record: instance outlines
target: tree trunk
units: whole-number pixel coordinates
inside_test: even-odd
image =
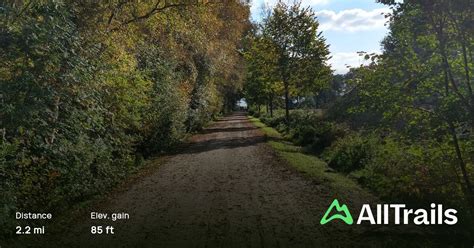
[[[467,56],[467,51],[465,43],[463,41],[462,46],[463,59],[465,75],[467,88],[471,98],[471,104],[474,104],[474,96],[473,91],[471,86],[469,68],[469,64]]]
[[[271,95],[270,98],[270,103],[269,101],[270,107],[270,117],[273,117],[273,95]]]
[[[459,166],[461,170],[462,175],[468,195],[469,200],[472,205],[473,201],[473,192],[471,183],[466,169],[466,165],[464,159],[463,159],[461,151],[453,122],[450,121],[448,122],[449,126],[449,130],[451,134],[453,142],[453,146],[454,146]]]
[[[54,101],[53,109],[52,124],[57,127],[57,123],[59,119],[59,112],[60,99],[62,99],[58,96],[55,96]],[[58,131],[59,130],[55,127],[54,127],[49,138],[50,139],[46,139],[46,143],[50,145],[54,143],[55,141],[56,135]]]
[[[289,114],[289,88],[288,83],[285,82],[284,84],[285,104],[285,115],[286,123],[288,124],[290,119]]]
[[[471,82],[469,68],[469,64],[467,56],[467,50],[464,40],[462,43],[462,47],[463,61],[465,74],[466,84],[469,94],[470,103],[471,107],[470,109],[471,121],[471,129],[474,128],[474,96],[473,91],[471,86]]]
[[[472,104],[460,91],[454,79],[449,62],[446,49],[446,42],[444,36],[443,30],[441,28],[438,32],[437,38],[439,42],[439,48],[442,60],[443,72],[444,70],[445,78],[445,83],[446,83],[445,87],[449,88],[449,85],[451,85],[452,90],[466,107],[466,108],[472,112],[474,112],[474,108]],[[474,123],[474,117],[471,116],[471,119]]]
[[[446,51],[443,31],[441,28],[438,32],[438,37],[440,53],[442,57],[442,66],[444,74],[444,81],[446,89],[446,97],[449,97],[449,87],[450,81],[452,87],[453,93],[458,95],[458,96],[466,105],[470,110],[471,108],[469,103],[458,90],[451,73],[450,67]],[[466,169],[466,165],[462,155],[456,133],[455,127],[453,121],[447,120],[449,131],[452,137],[453,145],[456,153],[457,161],[461,171],[464,182],[467,195],[467,199],[473,208],[474,206],[473,193],[471,183]]]

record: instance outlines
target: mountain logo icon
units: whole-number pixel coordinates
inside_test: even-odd
[[[340,205],[338,200],[334,198],[334,200],[328,208],[320,222],[321,226],[335,219],[340,219],[346,223],[346,224],[351,225],[353,224],[353,219],[346,205],[344,204]],[[330,215],[334,208],[336,208],[337,212],[338,213],[332,214],[329,218],[328,216]],[[340,211],[341,212],[343,213],[341,215]]]

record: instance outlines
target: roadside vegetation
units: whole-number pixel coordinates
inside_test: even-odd
[[[326,162],[315,155],[307,152],[305,148],[297,145],[290,141],[291,139],[286,138],[274,128],[266,125],[259,119],[254,117],[250,117],[251,122],[262,130],[267,138],[267,142],[277,153],[281,157],[289,164],[298,171],[308,176],[318,184],[324,184],[330,186],[333,191],[331,193],[335,196],[340,196],[348,198],[356,195],[360,199],[373,200],[374,197],[361,188],[355,181],[331,169]]]
[[[271,10],[255,31],[247,49],[247,80],[244,90],[250,115],[259,119],[267,126],[276,129],[282,136],[307,154],[319,157],[323,161],[313,158],[307,163],[303,154],[293,157],[284,151],[298,149],[284,143],[269,143],[293,164],[300,163],[306,168],[324,168],[325,164],[330,168],[353,179],[386,202],[402,202],[415,207],[426,207],[433,202],[456,208],[460,222],[455,228],[444,229],[439,233],[459,235],[467,241],[473,231],[474,192],[472,186],[474,164],[473,121],[474,96],[472,89],[472,80],[474,39],[472,25],[472,1],[425,1],[409,0],[402,3],[391,1],[380,1],[394,10],[387,17],[390,32],[382,42],[383,54],[359,53],[368,63],[352,69],[345,75],[328,75],[325,66],[328,57],[308,56],[312,64],[321,64],[307,68],[300,74],[297,67],[291,69],[295,82],[289,91],[285,91],[287,64],[298,64],[305,56],[293,50],[311,50],[301,42],[289,42],[290,46],[281,46],[280,36],[291,37],[296,33],[287,34],[285,29],[299,14],[311,16],[313,12],[296,4],[290,5],[280,2]],[[312,35],[314,42],[324,42],[324,37]],[[316,19],[312,25],[317,29],[318,25]],[[325,54],[323,44],[319,54]],[[310,69],[316,70],[307,76]],[[319,171],[317,177],[325,174]],[[298,32],[298,37],[306,37]]]
[[[14,211],[56,212],[60,209],[84,201],[101,192],[105,192],[143,164],[145,158],[169,149],[182,140],[186,133],[193,132],[218,115],[230,111],[239,95],[244,78],[243,58],[239,53],[242,38],[250,28],[248,3],[237,1],[192,3],[187,1],[58,1],[1,1],[0,6],[0,232],[9,234],[14,232]]]

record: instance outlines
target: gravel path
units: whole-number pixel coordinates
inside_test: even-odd
[[[219,120],[199,134],[192,137],[190,146],[171,158],[156,170],[140,179],[126,190],[114,196],[100,211],[108,213],[119,212],[127,212],[130,216],[130,220],[96,220],[83,223],[65,239],[61,241],[63,246],[74,247],[303,247],[334,246],[356,242],[354,230],[362,230],[338,223],[322,226],[318,222],[333,199],[329,187],[314,182],[306,177],[292,170],[278,158],[265,143],[265,138],[259,129],[253,126],[245,115],[238,113]],[[90,225],[114,225],[114,235],[90,235]]]

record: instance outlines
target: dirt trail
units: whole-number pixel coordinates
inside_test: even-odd
[[[152,173],[139,180],[127,190],[114,196],[100,211],[109,213],[116,212],[127,212],[130,216],[130,220],[106,221],[88,221],[79,225],[67,238],[61,241],[61,245],[87,247],[313,247],[357,243],[355,230],[360,232],[362,228],[354,228],[338,223],[322,226],[318,223],[333,198],[330,187],[315,183],[308,178],[292,170],[279,159],[265,143],[265,138],[259,129],[252,125],[244,114],[237,114],[219,120],[199,134],[191,138],[191,145],[179,154],[174,156]],[[93,224],[114,226],[115,235],[90,235],[90,227]]]

